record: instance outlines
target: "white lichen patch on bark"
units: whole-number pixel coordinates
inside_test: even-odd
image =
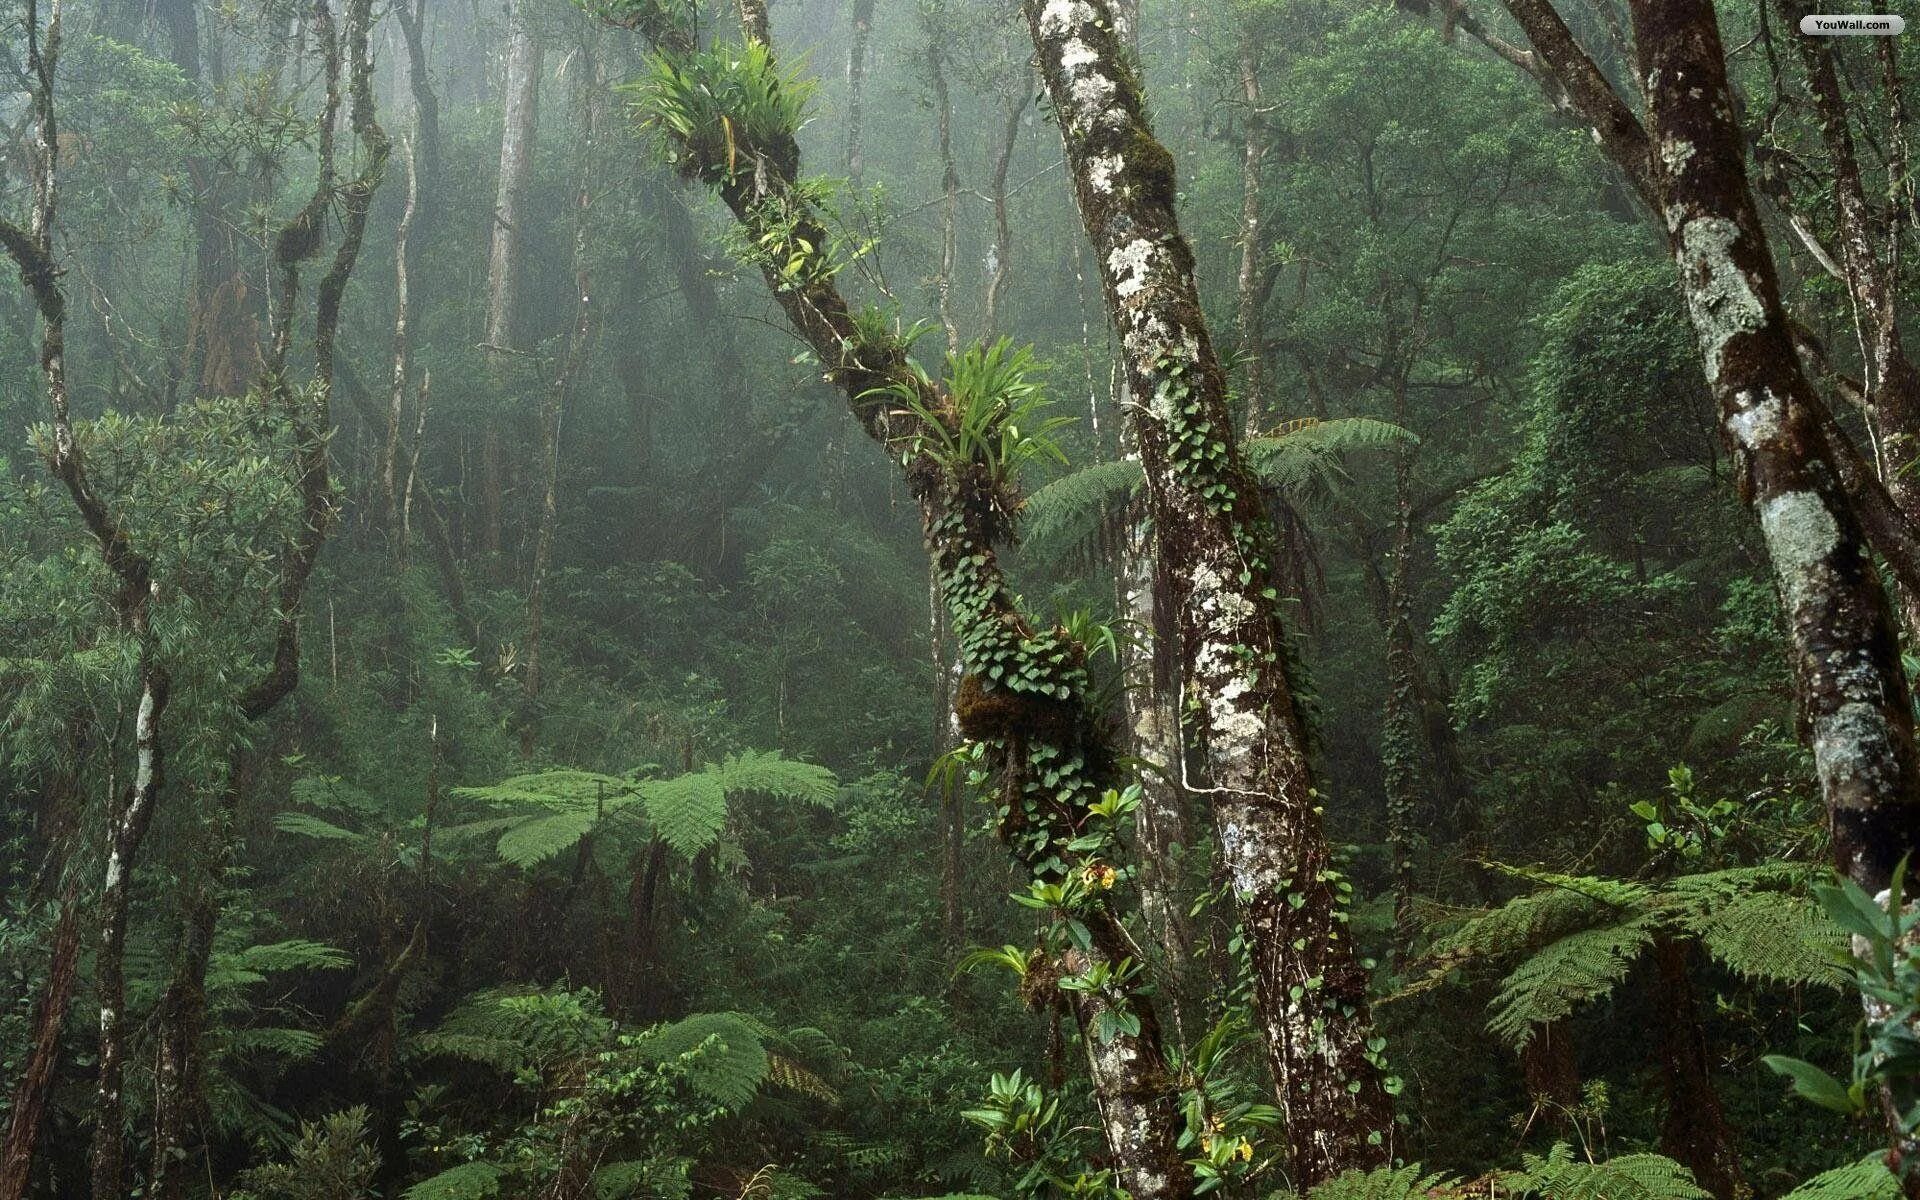
[[[1113,250],[1108,257],[1107,266],[1114,280],[1115,293],[1124,301],[1147,287],[1156,251],[1153,243],[1143,238],[1138,238]]]
[[[1694,326],[1702,349],[1709,384],[1718,385],[1722,372],[1725,347],[1735,338],[1763,327],[1767,311],[1753,284],[1736,262],[1732,252],[1742,235],[1735,221],[1718,217],[1703,217],[1685,221],[1679,231],[1676,253]]]
[[[1823,499],[1811,490],[1790,491],[1767,498],[1759,506],[1760,522],[1782,591],[1782,598],[1790,621],[1802,608],[1812,605],[1824,606],[1827,592],[1835,583],[1829,559],[1839,544],[1841,529]]]
[[[1667,139],[1662,142],[1660,150],[1661,160],[1671,174],[1676,175],[1683,171],[1687,163],[1697,152],[1692,142],[1674,139]]]
[[[1090,188],[1098,194],[1110,194],[1114,189],[1115,180],[1119,177],[1124,168],[1124,162],[1120,155],[1094,155],[1088,160],[1087,175]]]
[[[1761,390],[1757,399],[1744,403],[1727,419],[1726,424],[1738,447],[1749,453],[1758,452],[1765,444],[1781,437],[1784,432],[1785,407],[1783,401],[1770,390]],[[1738,400],[1745,401],[1753,393],[1742,393]]]
[[[1044,37],[1061,37],[1079,24],[1093,21],[1096,15],[1091,6],[1082,0],[1050,0],[1041,11],[1039,22],[1040,31]]]
[[[1853,793],[1853,788],[1832,788],[1833,780],[1869,785],[1876,791],[1891,753],[1892,735],[1885,713],[1879,704],[1866,700],[1849,700],[1833,712],[1817,716],[1813,719],[1812,740],[1817,775],[1834,795],[1846,796]]]

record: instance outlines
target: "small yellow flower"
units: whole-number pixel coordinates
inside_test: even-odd
[[[1111,865],[1095,862],[1087,865],[1083,870],[1083,878],[1089,886],[1104,889],[1112,889],[1117,878],[1117,871]]]
[[[1250,1141],[1242,1139],[1235,1150],[1234,1157],[1243,1161],[1250,1161],[1253,1155],[1253,1147]]]

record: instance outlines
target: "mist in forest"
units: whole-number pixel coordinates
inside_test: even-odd
[[[0,34],[0,1130],[0,1200],[808,1200],[1776,1200],[1920,1199],[1920,962],[1906,861],[1920,841],[1920,369],[1916,369],[1913,0],[1852,23],[1782,0],[6,0]]]

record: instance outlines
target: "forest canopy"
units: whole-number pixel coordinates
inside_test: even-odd
[[[4,0],[0,42],[0,1176],[0,1200],[1193,1200],[1917,1200],[1920,1196],[1920,748],[1920,372],[1908,350],[1920,247],[1912,35],[1805,33],[1803,0],[1187,0]]]

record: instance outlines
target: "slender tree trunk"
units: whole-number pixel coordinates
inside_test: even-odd
[[[845,171],[857,186],[862,178],[864,153],[863,138],[864,106],[863,91],[872,24],[876,5],[874,0],[852,0],[852,29],[848,43]]]
[[[1305,754],[1305,736],[1286,675],[1286,638],[1277,618],[1277,547],[1256,483],[1240,455],[1223,374],[1201,313],[1191,254],[1178,229],[1173,159],[1154,137],[1107,0],[1022,0],[1045,81],[1063,133],[1083,220],[1100,264],[1108,311],[1123,344],[1134,403],[1129,413],[1145,467],[1149,503],[1181,633],[1183,709],[1205,774],[1196,790],[1211,800],[1220,851],[1232,878],[1254,971],[1256,1013],[1288,1122],[1292,1186],[1306,1189],[1353,1167],[1375,1166],[1391,1159],[1391,1110],[1368,1010],[1368,981],[1350,939]]]
[[[1663,937],[1656,939],[1652,954],[1658,975],[1661,1016],[1660,1023],[1661,1066],[1666,1092],[1666,1114],[1662,1129],[1660,1152],[1692,1169],[1695,1181],[1718,1200],[1744,1200],[1753,1193],[1744,1180],[1733,1136],[1711,1076],[1710,1059],[1690,963],[1690,943]]]
[[[1734,450],[1742,494],[1757,511],[1780,594],[1801,702],[1841,870],[1872,894],[1885,890],[1894,866],[1920,843],[1920,810],[1912,720],[1892,616],[1857,519],[1841,488],[1817,417],[1819,402],[1798,362],[1764,232],[1751,196],[1716,17],[1710,0],[1631,0],[1640,73],[1659,82],[1651,91],[1650,129],[1670,244],[1726,437]]]
[[[1236,277],[1238,353],[1241,361],[1245,412],[1245,437],[1258,437],[1266,422],[1264,298],[1261,282],[1265,244],[1261,186],[1267,145],[1259,72],[1262,48],[1255,31],[1255,22],[1250,18],[1239,49],[1238,72],[1244,107],[1241,155],[1240,258]]]
[[[992,270],[985,293],[982,328],[990,339],[999,329],[999,314],[1011,268],[1013,237],[1008,189],[1008,178],[1025,112],[1030,99],[1030,90],[1023,85],[1008,103],[1000,139],[996,146],[989,191],[994,219],[995,234]]]
[[[934,100],[937,140],[943,175],[940,214],[941,248],[938,271],[934,281],[938,315],[945,334],[949,354],[959,350],[959,332],[952,308],[952,283],[957,254],[957,221],[960,184],[952,140],[953,107],[946,75],[939,29],[932,29],[927,50],[928,75]]]
[[[126,1047],[125,945],[130,917],[131,875],[153,815],[163,781],[164,752],[158,732],[167,705],[170,682],[165,670],[152,660],[150,648],[142,653],[140,700],[136,720],[136,776],[133,784],[110,805],[107,834],[108,850],[104,881],[97,905],[99,928],[94,973],[99,1019],[97,1084],[92,1119],[94,1127],[90,1172],[92,1200],[123,1200],[125,1140],[123,1091]]]
[[[600,98],[605,82],[596,57],[590,51],[583,51],[586,61],[573,64],[580,82],[576,98],[582,128],[575,168],[572,269],[575,305],[569,332],[542,407],[542,496],[526,613],[527,637],[525,656],[524,694],[527,710],[521,725],[522,755],[531,756],[538,730],[537,712],[541,682],[541,654],[546,583],[557,524],[560,441],[571,394],[586,360],[595,319],[589,264],[589,239]]]
[[[537,121],[538,93],[542,68],[542,50],[529,25],[527,8],[531,0],[516,0],[509,22],[504,109],[499,161],[498,184],[491,235],[485,334],[484,341],[492,351],[520,349],[518,311],[525,225],[530,216],[526,208],[532,183]]]
[[[57,1074],[61,1035],[77,980],[80,943],[79,899],[76,876],[61,893],[58,916],[51,936],[49,970],[36,1012],[29,1055],[13,1094],[4,1143],[0,1143],[0,1200],[22,1200],[31,1181],[36,1148]]]

